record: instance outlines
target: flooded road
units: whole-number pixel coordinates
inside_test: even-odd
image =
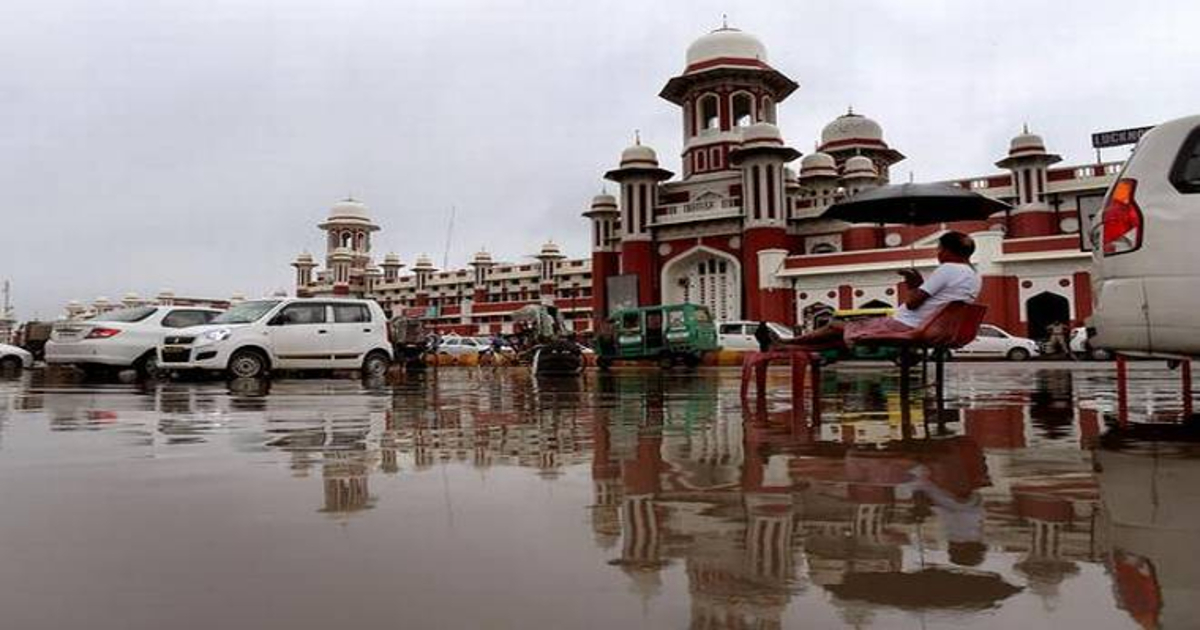
[[[703,370],[693,374],[627,371],[537,382],[521,370],[450,369],[375,388],[353,380],[295,380],[272,383],[51,384],[38,372],[0,382],[0,624],[5,629],[326,628],[353,625],[406,628],[822,628],[1195,627],[1200,569],[1200,446],[1181,426],[1115,428],[1114,374],[1110,367],[956,364],[949,369],[949,419],[939,427],[914,405],[912,431],[903,431],[895,371],[850,367],[826,374],[819,426],[792,412],[785,372],[774,373],[766,408],[742,408],[737,370]],[[1183,412],[1177,374],[1155,366],[1134,366],[1130,386],[1132,420],[1172,421]]]

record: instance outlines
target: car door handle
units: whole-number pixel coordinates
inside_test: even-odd
[[[368,328],[364,328],[363,331],[365,333],[371,333],[372,331],[372,329]]]
[[[317,334],[325,334],[329,331],[322,329],[317,331]]]

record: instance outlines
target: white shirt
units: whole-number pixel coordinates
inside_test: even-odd
[[[955,301],[974,301],[978,295],[981,285],[981,278],[970,265],[961,263],[942,263],[918,288],[930,295],[915,311],[903,305],[894,313],[894,319],[913,328],[919,327],[929,317],[945,304]]]

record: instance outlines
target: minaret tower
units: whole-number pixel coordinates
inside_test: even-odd
[[[1031,133],[1026,126],[1022,132],[1011,140],[1009,153],[1005,158],[997,162],[995,166],[1008,169],[1012,172],[1013,188],[1015,200],[1008,222],[1008,236],[1016,238],[1053,235],[1059,232],[1054,211],[1046,204],[1044,199],[1047,186],[1047,170],[1050,165],[1061,161],[1061,157],[1047,152],[1042,137]]]
[[[619,222],[619,213],[616,199],[605,191],[594,197],[589,210],[583,214],[592,221],[592,266],[591,270],[593,330],[597,328],[598,324],[607,318],[607,280],[618,273],[619,259],[617,253]]]
[[[366,268],[371,262],[371,233],[381,229],[370,218],[368,208],[362,203],[352,198],[348,198],[335,204],[330,210],[327,220],[318,226],[327,233],[327,252],[326,267],[331,271],[336,293],[361,295],[364,289]]]
[[[436,270],[428,256],[421,254],[417,259],[413,269],[415,280],[415,305],[423,307],[429,305],[429,281],[432,275]]]
[[[491,270],[495,263],[490,253],[484,250],[480,250],[474,256],[470,264],[474,271],[473,286],[473,301],[476,303],[482,303],[486,302],[488,298],[487,283]]]
[[[557,244],[550,241],[543,245],[537,257],[540,263],[539,284],[541,303],[549,305],[553,305],[556,296],[557,284],[556,272],[559,264],[565,257]]]
[[[778,128],[771,123],[761,122],[746,127],[743,132],[743,143],[729,153],[730,162],[741,169],[742,179],[744,222],[742,245],[743,251],[743,281],[747,319],[767,320],[789,323],[793,318],[794,309],[790,308],[789,289],[774,285],[774,273],[788,253],[788,239],[786,229],[787,213],[785,190],[784,165],[799,156],[799,152],[785,145]]]
[[[312,273],[316,265],[311,254],[305,251],[299,255],[292,265],[296,270],[296,284],[295,293],[297,297],[308,297],[310,293],[309,287],[313,284]]]
[[[638,136],[634,144],[623,151],[619,168],[606,172],[605,178],[620,184],[621,190],[621,274],[635,274],[638,279],[638,304],[644,306],[659,303],[655,261],[651,235],[651,227],[657,202],[659,182],[669,179],[674,175],[669,171],[660,168],[655,151],[648,146],[642,145]]]
[[[385,257],[381,266],[383,270],[383,283],[390,284],[397,282],[399,279],[399,271],[403,266],[398,255],[394,253],[388,253]]]
[[[842,181],[846,194],[850,196],[878,185],[880,178],[873,161],[865,156],[857,155],[849,158],[843,163]],[[856,251],[882,248],[884,244],[884,228],[873,224],[850,224],[842,234],[842,251]]]

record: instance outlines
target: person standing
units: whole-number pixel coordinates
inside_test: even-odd
[[[1056,355],[1061,353],[1067,355],[1071,360],[1075,360],[1076,358],[1071,350],[1068,338],[1068,333],[1069,329],[1065,323],[1061,321],[1056,321],[1047,328],[1049,335],[1047,343],[1048,354]]]

